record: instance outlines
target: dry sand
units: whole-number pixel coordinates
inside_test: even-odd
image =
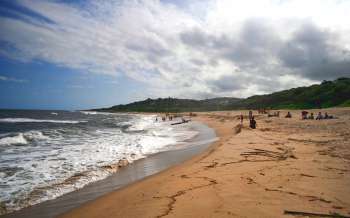
[[[329,214],[339,214],[350,218],[350,109],[328,109],[329,113],[338,117],[338,119],[318,121],[314,120],[300,121],[300,111],[292,111],[293,119],[282,118],[286,112],[281,110],[281,118],[269,118],[265,115],[256,115],[258,128],[254,130],[248,128],[248,122],[246,116],[242,128],[239,125],[238,115],[241,111],[229,112],[200,113],[195,119],[205,123],[216,130],[220,140],[204,153],[199,155],[184,163],[104,196],[66,213],[61,217],[218,217],[290,217],[297,216],[324,217],[314,216],[310,213]]]

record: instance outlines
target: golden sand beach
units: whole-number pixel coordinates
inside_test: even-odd
[[[244,121],[240,127],[239,115],[243,113],[247,115],[246,111],[199,113],[194,119],[214,128],[219,138],[207,151],[179,165],[108,194],[60,216],[65,218],[72,217],[214,217],[323,217],[327,215],[340,215],[344,217],[350,217],[350,109],[346,108],[321,110],[337,116],[337,119],[321,120],[300,120],[300,110],[292,111],[292,119],[284,118],[286,111],[281,111],[281,117],[269,117],[255,113],[257,124],[257,129],[253,130],[248,127],[247,116]],[[320,110],[312,110],[315,114]]]

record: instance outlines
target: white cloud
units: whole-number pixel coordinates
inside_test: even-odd
[[[25,83],[29,81],[21,79],[20,79],[9,77],[4,76],[0,76],[0,81],[14,82],[21,83]]]
[[[155,0],[109,1],[93,1],[79,5],[40,1],[21,0],[20,4],[47,19],[40,19],[23,14],[18,14],[22,19],[0,17],[0,41],[8,43],[15,49],[0,49],[0,54],[23,61],[40,60],[59,65],[88,72],[115,76],[123,74],[135,80],[145,83],[148,88],[143,94],[155,97],[163,96],[192,97],[200,98],[225,95],[240,97],[269,92],[302,85],[307,85],[319,80],[342,76],[347,73],[333,66],[340,62],[345,69],[350,61],[350,24],[346,16],[350,8],[350,1],[312,0],[278,0],[240,1],[228,0],[186,1],[180,6]],[[289,58],[295,54],[305,55],[304,61],[321,61],[308,53],[316,51],[323,51],[328,53],[323,55],[330,63],[328,68],[332,75],[327,75],[327,72],[317,73],[313,64],[308,64],[295,68],[288,66],[296,60]],[[326,38],[318,44],[301,40],[297,33],[305,30],[305,24],[309,24],[315,28],[315,32],[324,36],[337,35],[337,40]],[[289,49],[288,43],[293,43],[294,53],[281,52]]]

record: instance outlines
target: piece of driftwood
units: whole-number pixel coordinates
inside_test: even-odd
[[[239,155],[244,156],[246,157],[254,155],[255,156],[264,156],[272,158],[276,160],[285,160],[288,158],[296,158],[292,151],[292,148],[287,147],[283,147],[281,152],[272,151],[260,149],[253,149],[253,151],[244,152]]]
[[[191,120],[185,120],[183,121],[170,124],[173,125],[177,125],[187,123]]]
[[[342,218],[350,218],[349,216],[345,216],[337,213],[324,214],[320,213],[306,212],[300,211],[296,211],[284,210],[284,214],[294,215],[299,216],[318,217],[325,217]]]

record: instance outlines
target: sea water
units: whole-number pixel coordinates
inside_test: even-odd
[[[68,111],[11,110],[0,110],[0,204],[2,213],[6,213],[48,200],[56,198],[66,193],[79,189],[88,184],[105,178],[113,173],[112,166],[121,161],[130,163],[137,160],[159,152],[176,149],[181,145],[185,145],[187,140],[198,134],[188,125],[171,125],[170,121],[166,122],[156,121],[156,117],[152,115],[120,114],[92,112]]]

